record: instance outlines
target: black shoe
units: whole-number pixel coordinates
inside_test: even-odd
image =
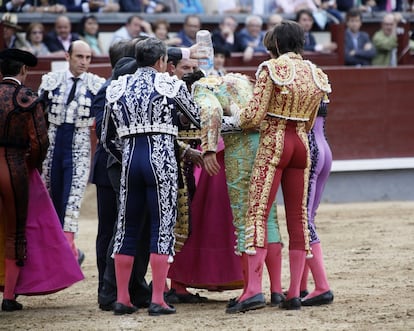
[[[78,262],[79,266],[81,266],[85,258],[85,255],[83,251],[79,249],[78,250]]]
[[[249,298],[242,301],[237,301],[237,303],[230,307],[226,308],[226,313],[232,314],[233,313],[245,312],[251,310],[259,309],[265,307],[266,303],[265,304],[265,299],[263,293],[259,293]]]
[[[231,298],[228,302],[226,306],[226,308],[229,308],[234,306],[238,303],[238,299],[237,297],[235,298]]]
[[[297,297],[295,297],[288,300],[284,300],[284,301],[280,303],[279,307],[283,309],[290,310],[300,310],[301,308],[301,299]]]
[[[301,306],[318,306],[323,305],[330,304],[333,302],[334,298],[333,292],[329,290],[329,291],[323,293],[317,296],[310,298],[311,299],[302,300],[301,304],[303,305]]]
[[[270,305],[273,307],[278,307],[280,303],[284,301],[285,300],[285,296],[283,294],[275,292],[271,293],[271,301]]]
[[[100,309],[104,311],[112,311],[114,308],[114,303],[109,303],[111,304],[99,304],[99,309]]]
[[[305,290],[300,291],[300,298],[304,298],[305,297],[309,294],[308,290],[305,289]],[[283,293],[286,298],[288,294],[288,291],[286,291],[284,292]]]
[[[7,299],[3,299],[2,304],[2,310],[5,311],[10,312],[18,310],[22,310],[23,306],[15,300]]]
[[[175,289],[170,289],[164,296],[165,299],[168,304],[187,303],[204,303],[208,301],[208,297],[203,297],[198,294],[193,294],[189,293],[185,294],[181,294],[177,293]]]
[[[157,316],[161,315],[174,314],[176,313],[176,309],[173,306],[169,305],[168,306],[170,307],[166,308],[158,304],[152,303],[151,303],[148,309],[148,314],[151,316]]]
[[[113,307],[114,315],[118,315],[131,314],[137,311],[138,309],[137,307],[133,306],[127,306],[119,302],[116,302]]]

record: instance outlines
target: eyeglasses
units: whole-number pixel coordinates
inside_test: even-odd
[[[43,34],[43,31],[31,31],[31,34]]]

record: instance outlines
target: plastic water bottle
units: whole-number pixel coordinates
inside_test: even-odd
[[[205,74],[207,77],[214,69],[214,51],[210,32],[207,30],[199,30],[196,35],[196,41],[198,44],[198,54],[204,58],[198,59],[198,66]]]

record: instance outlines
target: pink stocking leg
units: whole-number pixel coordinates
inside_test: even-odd
[[[244,293],[240,298],[239,301],[243,301],[259,293],[262,293],[262,278],[264,262],[267,254],[267,249],[263,248],[256,248],[256,255],[247,255],[248,269],[247,268],[248,277],[248,281],[246,289]]]
[[[16,260],[12,259],[7,259],[6,257],[5,262],[5,283],[4,290],[3,299],[14,300],[15,300],[15,290],[20,271],[20,266],[19,268],[16,264]]]
[[[150,263],[152,274],[152,303],[156,303],[166,308],[170,307],[165,303],[163,292],[168,272],[170,265],[168,262],[169,255],[164,255],[152,253],[150,255]]]
[[[300,289],[300,284],[302,276],[305,263],[306,253],[304,250],[289,250],[290,276],[290,284],[287,297],[288,300],[294,297],[299,297]]]
[[[307,264],[308,264],[312,274],[315,284],[315,290],[306,297],[306,300],[326,292],[330,290],[324,265],[323,254],[320,242],[312,245],[312,250],[313,258],[307,260]]]
[[[281,256],[282,247],[281,243],[270,243],[268,245],[266,258],[265,260],[267,269],[269,274],[270,282],[270,287],[271,293],[282,293],[281,277],[282,263],[282,254]]]
[[[132,256],[120,254],[115,254],[115,270],[117,289],[117,302],[121,303],[127,306],[133,306],[130,300],[129,291],[129,282],[132,270],[134,259],[134,257]]]

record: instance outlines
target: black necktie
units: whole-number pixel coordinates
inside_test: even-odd
[[[77,82],[81,79],[80,78],[72,77],[71,79],[73,80],[73,84],[71,89],[69,93],[69,95],[67,99],[66,104],[68,104],[73,100],[75,95]]]

